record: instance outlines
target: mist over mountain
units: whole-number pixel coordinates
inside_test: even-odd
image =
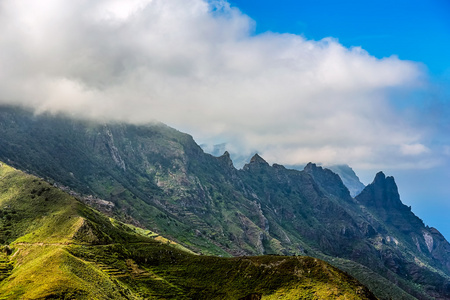
[[[234,164],[239,170],[257,152],[271,164],[304,165],[311,161],[321,165],[347,164],[354,168],[364,183],[369,183],[378,170],[387,170],[402,182],[403,189],[409,193],[406,201],[425,217],[426,223],[440,228],[450,237],[445,212],[448,208],[448,190],[438,180],[450,180],[447,170],[450,165],[448,129],[448,85],[441,79],[430,82],[428,71],[422,60],[408,57],[411,52],[427,50],[441,68],[445,57],[436,57],[437,48],[407,46],[404,56],[392,48],[393,42],[372,44],[384,50],[375,54],[365,47],[367,41],[375,41],[361,32],[343,41],[338,31],[334,36],[330,30],[337,29],[326,10],[340,10],[345,21],[359,17],[350,6],[354,7],[368,19],[396,14],[408,24],[411,11],[390,3],[376,5],[370,10],[362,8],[372,3],[331,4],[318,8],[314,2],[269,5],[288,10],[291,17],[301,15],[323,29],[320,36],[309,36],[292,28],[261,27],[239,7],[267,7],[267,3],[252,1],[162,0],[96,0],[66,3],[44,0],[38,4],[28,0],[3,0],[0,9],[0,77],[1,103],[26,107],[37,113],[62,113],[81,118],[105,122],[123,122],[137,125],[157,121],[191,134],[199,144],[227,143]],[[425,2],[415,8],[419,14],[433,7],[437,13],[426,26],[433,24],[429,32],[438,33],[436,26],[448,19],[434,3]],[[418,187],[423,173],[430,174],[424,181],[435,191],[434,204],[427,207],[428,197],[426,193],[408,192]],[[318,18],[301,9],[294,15],[290,5],[311,7]],[[388,28],[385,36],[392,36],[388,22],[373,22],[374,29]],[[364,30],[358,26],[347,26],[349,30]],[[270,13],[265,16],[277,18],[277,14]],[[294,24],[303,24],[301,20],[290,21]],[[349,22],[334,22],[343,25]]]
[[[61,112],[87,118],[140,124],[155,120],[192,134],[203,143],[211,143],[219,136],[243,155],[252,155],[257,149],[268,161],[287,165],[304,164],[312,160],[325,164],[348,163],[354,167],[379,168],[385,165],[394,165],[400,168],[435,165],[445,158],[445,153],[428,142],[434,131],[421,123],[424,111],[396,109],[397,94],[407,94],[426,84],[426,72],[420,63],[401,59],[395,55],[374,56],[358,45],[344,46],[336,36],[310,40],[301,34],[269,32],[255,33],[256,23],[228,1],[184,0],[91,0],[89,5],[83,2],[57,3],[51,0],[43,0],[40,5],[24,0],[3,0],[0,13],[0,45],[4,50],[0,55],[0,65],[4,71],[0,73],[0,103],[25,106],[39,112]]]
[[[340,176],[344,184],[349,190],[352,197],[357,195],[364,189],[365,185],[361,183],[358,177],[351,167],[347,165],[333,165],[326,167],[331,170]],[[227,143],[222,143],[214,145],[202,144],[200,146],[205,152],[210,154],[214,156],[218,156],[222,155],[225,151],[230,152],[229,146],[230,147]],[[231,151],[230,155],[234,165],[237,169],[241,169],[251,158],[251,156],[246,156],[240,155]],[[288,166],[288,168],[302,170],[305,166],[292,165],[294,166]]]
[[[397,2],[337,1],[199,0],[109,0],[63,1],[0,0],[0,242],[0,299],[230,299],[249,300],[274,299],[450,299],[450,243],[449,202],[450,188],[450,57],[447,53],[450,22],[448,1]]]
[[[450,298],[450,283],[449,244],[437,229],[428,227],[406,206],[402,204],[394,179],[381,173],[354,199],[340,176],[330,170],[310,162],[302,171],[285,168],[277,164],[270,165],[257,153],[240,170],[234,167],[228,152],[216,157],[205,153],[194,141],[192,137],[162,124],[135,125],[76,120],[63,115],[39,114],[14,107],[0,107],[0,160],[43,178],[83,199],[88,199],[94,207],[122,221],[152,230],[198,253],[226,256],[271,254],[308,255],[323,259],[354,276],[382,299],[413,299]]]
[[[326,167],[339,175],[345,185],[348,189],[352,197],[354,197],[358,195],[365,187],[365,185],[361,182],[356,174],[350,166],[346,165],[334,165],[332,166],[328,166]]]
[[[234,166],[238,169],[242,169],[247,162],[249,162],[253,154],[249,155],[242,155],[238,153],[235,149],[232,150],[229,144],[225,143],[221,143],[221,144],[210,145],[206,144],[200,144],[200,146],[203,150],[205,152],[217,157],[222,155],[224,152],[228,152],[230,154],[230,158],[232,161]]]

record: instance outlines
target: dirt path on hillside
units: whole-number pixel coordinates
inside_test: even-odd
[[[24,242],[16,242],[18,243],[13,243],[13,245],[18,245],[25,246],[29,245],[38,246],[63,246],[72,245],[75,243],[68,243],[70,242],[62,243],[50,243],[36,242],[32,243]]]

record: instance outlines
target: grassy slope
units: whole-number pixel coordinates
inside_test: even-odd
[[[352,209],[341,199],[332,199],[325,193],[320,194],[301,172],[285,170],[281,166],[245,172],[226,167],[229,162],[222,157],[218,159],[204,154],[191,137],[163,125],[147,126],[136,126],[121,124],[102,124],[70,120],[63,117],[46,115],[36,116],[31,113],[12,108],[6,109],[2,107],[0,111],[0,156],[19,168],[64,184],[81,193],[94,195],[115,203],[114,216],[123,221],[129,221],[131,216],[145,226],[188,247],[198,253],[226,256],[237,255],[282,254],[304,254],[301,249],[308,250],[307,254],[323,259],[329,259],[324,255],[354,260],[358,262],[345,270],[356,276],[363,275],[360,279],[366,278],[364,265],[375,271],[368,282],[374,282],[389,278],[393,285],[401,282],[401,287],[415,295],[423,294],[425,288],[438,289],[446,286],[441,277],[433,282],[410,282],[412,277],[405,277],[405,273],[391,274],[378,250],[365,244],[366,238],[357,225],[369,220],[361,217],[361,210],[351,214]],[[388,245],[384,251],[389,256],[392,249],[401,265],[408,263],[399,248]],[[377,284],[371,287],[382,299],[386,288]],[[120,159],[125,162],[126,172],[121,168]],[[266,230],[264,218],[268,221],[271,230]],[[355,249],[364,255],[354,258]],[[419,277],[429,278],[428,271]],[[417,246],[408,244],[414,252]],[[300,181],[306,184],[296,184]]]
[[[386,295],[386,290],[396,290],[394,284],[400,282],[401,277],[394,274],[388,277],[378,255],[351,236],[346,237],[341,234],[340,228],[348,227],[348,221],[354,220],[351,216],[337,214],[335,208],[343,208],[341,201],[336,205],[326,199],[317,202],[313,189],[310,195],[304,195],[305,186],[294,187],[286,182],[296,183],[300,173],[294,171],[244,172],[232,171],[217,163],[215,158],[202,154],[200,149],[190,137],[165,126],[138,127],[117,124],[109,126],[73,121],[58,117],[35,116],[12,109],[10,113],[3,114],[0,109],[0,155],[20,168],[65,184],[80,192],[99,196],[116,204],[115,216],[125,221],[130,215],[146,226],[189,247],[198,253],[219,255],[300,254],[304,248],[309,255],[324,259],[337,266],[330,256],[352,259],[353,250],[361,246],[361,259],[354,263],[346,262],[344,270],[361,280],[366,279],[366,268],[359,264],[366,265],[379,274],[372,273],[366,283],[385,282],[383,276],[394,282],[389,289],[382,284],[369,286],[381,299],[400,298],[398,293]],[[116,146],[127,165],[127,172],[123,172],[112,158],[111,151]],[[410,283],[418,294],[422,293],[423,286]],[[270,230],[264,230],[264,217],[269,221]],[[106,133],[109,129],[113,133],[114,142]],[[253,192],[261,199],[254,202]],[[275,180],[280,175],[287,180]],[[247,184],[242,188],[242,180]],[[319,212],[329,212],[320,216]],[[360,230],[355,226],[352,231]]]
[[[52,187],[46,182],[2,164],[0,168],[0,228],[2,243],[0,254],[0,299],[140,299],[144,298],[189,299],[238,299],[252,294],[261,295],[265,299],[299,299],[374,299],[371,293],[352,278],[326,263],[309,257],[291,257],[269,256],[246,258],[224,258],[195,255],[170,245],[168,240],[159,241],[145,236],[153,234],[115,221],[100,214],[85,206],[66,194]]]
[[[10,244],[4,248],[4,252],[11,252],[8,259],[13,263],[14,267],[9,277],[0,283],[0,299],[35,299],[44,297],[55,298],[70,298],[80,296],[87,298],[120,298],[121,288],[106,275],[95,267],[85,263],[72,255],[65,249],[66,245],[72,243],[75,234],[86,221],[80,216],[83,211],[89,212],[89,210],[69,196],[46,183],[34,177],[26,175],[3,164],[0,168],[0,203],[2,218],[0,222],[3,244]],[[82,272],[77,274],[74,270]]]

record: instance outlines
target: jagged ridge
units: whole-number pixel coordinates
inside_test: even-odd
[[[271,299],[281,296],[303,298],[328,298],[375,299],[372,293],[353,278],[324,262],[310,257],[279,257],[271,256],[247,258],[223,258],[194,255],[142,235],[140,230],[104,216],[42,180],[15,170],[4,164],[0,164],[0,200],[3,216],[0,228],[4,239],[0,254],[0,299],[7,299],[239,299],[252,295],[259,298]],[[4,224],[4,219],[11,222]]]
[[[368,198],[351,198],[341,180],[329,170],[310,164],[305,171],[290,170],[278,165],[271,166],[256,154],[242,170],[235,170],[227,154],[217,158],[204,153],[191,137],[163,125],[136,126],[123,124],[99,124],[68,119],[62,116],[31,116],[27,112],[15,109],[2,109],[1,116],[0,158],[7,159],[22,169],[28,169],[41,176],[55,180],[79,192],[92,195],[115,203],[114,216],[123,219],[132,219],[157,232],[168,236],[198,252],[225,255],[285,254],[307,254],[328,259],[331,263],[337,256],[345,261],[338,264],[352,274],[359,274],[366,266],[376,273],[366,283],[381,282],[387,278],[415,296],[424,299],[437,296],[448,297],[448,270],[442,267],[448,264],[447,242],[432,230],[419,224],[414,228],[416,235],[410,236],[387,221],[370,202],[370,186],[359,196]],[[399,291],[392,287],[377,288],[375,283],[373,287],[381,298],[399,298]],[[418,250],[429,246],[432,238],[435,255]],[[23,141],[27,141],[28,147],[18,147]],[[401,209],[391,213],[407,213]],[[387,217],[392,211],[386,210]]]

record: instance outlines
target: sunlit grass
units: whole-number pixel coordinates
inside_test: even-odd
[[[182,246],[152,231],[121,223],[82,204],[72,197],[41,180],[13,169],[3,164],[0,168],[0,202],[2,214],[0,224],[2,242],[1,262],[5,267],[0,282],[0,299],[236,299],[257,293],[268,299],[339,299],[368,299],[370,293],[352,278],[322,261],[308,257],[265,256],[246,258],[223,258],[196,254]]]

